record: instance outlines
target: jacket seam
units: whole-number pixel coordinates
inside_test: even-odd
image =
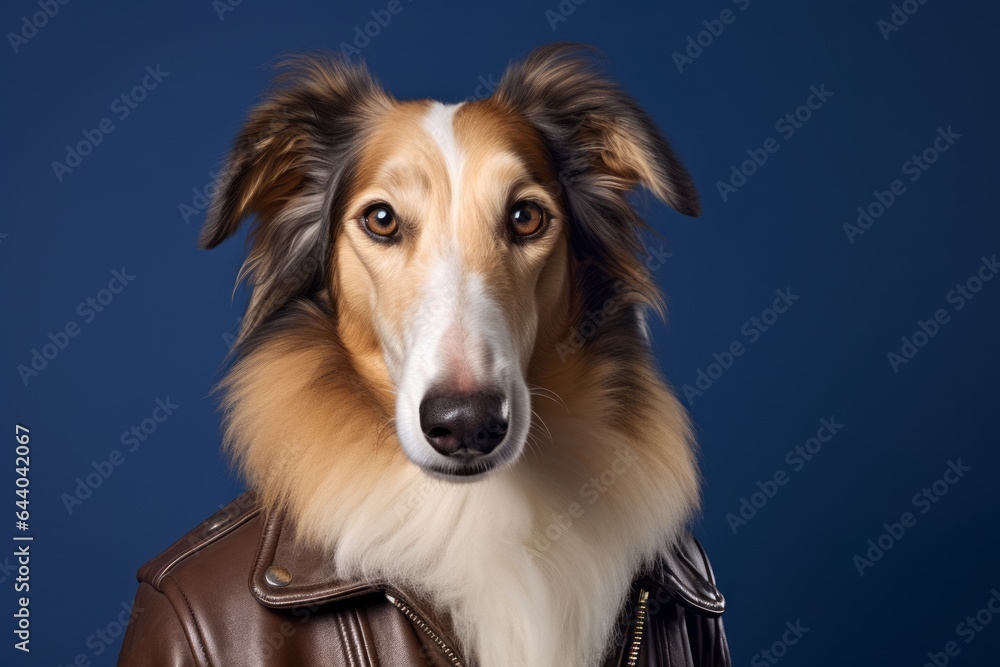
[[[363,617],[356,607],[353,611],[356,621],[361,647],[363,648],[365,656],[369,665],[373,667],[378,666],[378,660],[373,654],[374,642],[373,638],[369,639],[369,634],[366,630],[366,617]]]
[[[174,577],[169,577],[172,587],[176,589],[184,605],[190,625],[194,631],[194,637],[197,641],[197,646],[193,646],[189,635],[189,645],[196,658],[201,657],[201,663],[207,667],[212,667],[212,663],[208,655],[204,636],[196,617],[192,606],[186,594]],[[172,607],[180,619],[181,614],[177,608],[178,604],[171,600]],[[172,597],[167,594],[168,600]]]
[[[355,647],[352,642],[346,624],[343,614],[337,614],[336,622],[340,633],[344,652],[350,667],[356,667],[357,664]]]
[[[261,512],[261,508],[256,508],[237,518],[228,525],[192,544],[160,567],[150,579],[154,587],[159,588],[160,584],[170,571],[182,561],[202,550],[238,528],[253,518]]]

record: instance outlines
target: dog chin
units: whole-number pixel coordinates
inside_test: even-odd
[[[483,457],[489,460],[477,460],[467,463],[458,463],[451,461],[436,463],[414,462],[426,473],[433,478],[448,482],[460,484],[480,481],[498,471],[512,467],[520,457],[522,447],[515,447],[512,454],[500,454],[496,456]]]
[[[439,468],[421,466],[424,472],[434,479],[457,484],[463,484],[477,482],[484,479],[500,466],[495,465],[456,466],[452,466]]]

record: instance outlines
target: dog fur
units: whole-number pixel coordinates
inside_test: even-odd
[[[300,538],[323,546],[342,576],[390,582],[421,597],[450,617],[463,652],[482,667],[598,665],[614,635],[616,621],[633,577],[673,541],[697,509],[699,484],[692,433],[685,412],[657,373],[642,314],[662,308],[659,293],[642,260],[641,221],[627,199],[640,186],[683,213],[696,216],[699,202],[690,178],[650,119],[623,91],[595,70],[592,54],[577,45],[551,45],[509,68],[492,97],[459,105],[395,100],[362,67],[328,55],[295,58],[264,101],[251,112],[220,178],[201,241],[211,248],[233,234],[244,219],[254,218],[244,271],[252,289],[234,364],[223,382],[226,444],[267,507],[287,509]],[[435,455],[421,438],[413,401],[435,380],[473,388],[485,377],[507,389],[511,407],[510,444],[489,471],[460,482],[433,464]],[[536,201],[549,216],[544,236],[518,245],[498,230],[512,199]],[[394,247],[370,240],[358,224],[359,212],[368,201],[391,201],[406,237]],[[592,332],[567,350],[565,344],[592,312],[602,314]]]

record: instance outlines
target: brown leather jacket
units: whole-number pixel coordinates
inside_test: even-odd
[[[119,667],[198,666],[244,667],[259,666],[398,667],[470,665],[451,639],[447,621],[434,615],[427,606],[391,586],[338,579],[318,552],[304,549],[282,531],[282,517],[265,513],[250,493],[242,495],[140,569],[138,592],[118,663]],[[720,616],[725,602],[716,587],[707,558],[694,537],[687,537],[669,558],[635,580],[629,602],[621,613],[618,645],[609,651],[605,666],[730,666],[730,659]]]

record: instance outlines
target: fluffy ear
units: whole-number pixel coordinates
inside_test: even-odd
[[[338,188],[347,177],[365,121],[390,102],[365,69],[332,55],[296,57],[280,66],[283,71],[265,100],[251,111],[220,174],[200,239],[201,248],[213,248],[234,233],[245,219],[253,218],[248,256],[240,275],[251,283],[252,293],[241,331],[241,338],[294,297],[322,288],[332,235],[331,216]]]
[[[537,126],[555,147],[570,170],[594,169],[617,181],[611,185],[626,191],[640,185],[683,214],[696,217],[700,212],[698,196],[688,173],[666,140],[649,117],[619,86],[603,77],[594,65],[596,50],[581,44],[557,43],[538,48],[522,63],[510,66],[502,78],[496,93],[497,100],[519,111]]]
[[[660,310],[662,303],[657,288],[644,265],[643,248],[637,232],[644,224],[627,200],[628,193],[642,186],[683,214],[694,216],[700,214],[699,198],[688,173],[648,115],[617,85],[603,77],[594,64],[595,51],[582,45],[561,43],[537,48],[524,62],[509,66],[492,98],[497,104],[524,117],[544,138],[556,163],[561,191],[573,220],[572,244],[576,255],[588,265],[580,279],[590,305],[603,303],[612,290],[616,299],[624,299]]]

